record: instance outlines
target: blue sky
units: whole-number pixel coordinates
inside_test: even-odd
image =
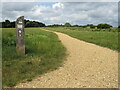
[[[8,19],[12,21],[15,20],[16,20],[17,17],[21,16],[25,16],[26,19],[39,21],[42,22],[43,22],[48,25],[51,24],[63,24],[67,22],[69,22],[74,25],[77,24],[79,25],[92,24],[106,23],[110,24],[114,26],[117,26],[118,24],[118,3],[116,2],[20,2],[22,3],[15,2],[7,3],[9,2],[5,2],[3,3],[2,12],[2,20]]]

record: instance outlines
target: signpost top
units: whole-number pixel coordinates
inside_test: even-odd
[[[19,20],[22,19],[20,20],[24,19],[24,16],[20,16],[17,20]]]
[[[23,29],[24,27],[24,16],[20,16],[16,21],[16,28],[18,28]]]

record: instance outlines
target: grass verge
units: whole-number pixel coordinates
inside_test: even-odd
[[[82,30],[82,28],[77,27],[79,28],[73,27],[46,27],[48,28],[44,28],[46,29],[55,31],[64,33],[69,35],[70,36],[71,36],[80,40],[81,40],[91,43],[101,46],[109,48],[115,50],[119,50],[118,45],[118,32],[110,32],[106,30],[107,31],[98,31],[86,30]]]
[[[26,51],[26,55],[22,56],[18,54],[17,55],[16,48],[16,33],[14,28],[3,28],[2,32],[3,36],[2,41],[3,39],[2,46],[2,57],[3,61],[2,71],[3,75],[2,77],[3,83],[3,87],[8,86],[13,87],[11,86],[15,86],[18,83],[24,80],[29,81],[31,81],[33,77],[37,76],[38,75],[42,74],[48,71],[56,69],[60,66],[61,66],[63,62],[66,55],[65,51],[67,51],[61,43],[57,36],[53,33],[45,31],[40,30],[40,28],[25,28],[25,37]]]

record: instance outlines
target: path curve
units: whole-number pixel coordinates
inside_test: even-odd
[[[101,47],[93,44],[82,41],[79,40],[71,37],[65,34],[57,32],[53,32],[56,33],[63,44],[67,49],[67,51],[69,54],[67,58],[67,61],[65,61],[64,66],[59,68],[59,69],[53,71],[37,77],[30,82],[22,83],[19,84],[15,87],[18,88],[117,88],[118,86],[118,55],[117,51],[109,50],[111,49]]]

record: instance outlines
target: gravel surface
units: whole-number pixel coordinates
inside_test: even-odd
[[[67,49],[67,51],[69,54],[67,58],[67,61],[65,61],[64,65],[58,69],[45,74],[37,77],[32,80],[34,81],[23,83],[18,84],[15,88],[117,88],[118,86],[118,52],[116,51],[111,50],[107,48],[105,48],[89,43],[73,38],[65,34],[54,32],[56,33],[63,44]]]

